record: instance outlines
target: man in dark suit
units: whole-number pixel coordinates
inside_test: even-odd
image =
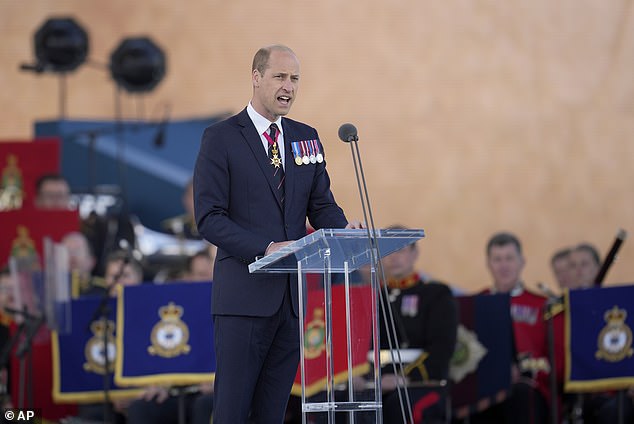
[[[314,228],[360,228],[359,222],[349,223],[332,195],[321,143],[316,130],[310,126],[285,118],[297,94],[299,79],[299,61],[288,47],[276,45],[260,49],[254,57],[252,69],[253,96],[247,108],[238,114],[205,130],[195,168],[194,181],[195,214],[200,234],[218,248],[215,269],[212,302],[217,367],[214,392],[214,423],[282,423],[286,406],[299,361],[299,338],[297,286],[296,277],[285,274],[249,274],[248,264],[306,235],[306,216]]]

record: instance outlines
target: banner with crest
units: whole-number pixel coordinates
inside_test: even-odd
[[[189,385],[213,381],[215,373],[215,356],[213,340],[213,324],[211,308],[211,283],[201,282],[185,282],[156,285],[149,284],[122,287],[118,299],[117,336],[117,356],[115,381],[120,385]]]
[[[33,270],[41,269],[43,256],[44,236],[58,243],[68,233],[80,230],[80,219],[78,210],[41,210],[25,208],[26,209],[0,212],[0,267],[7,264],[10,256],[14,257],[19,262],[24,265],[30,265]]]
[[[115,299],[109,299],[105,305],[107,321],[100,319],[96,311],[100,308],[101,298],[96,296],[91,296],[71,301],[71,308],[72,320],[70,333],[64,334],[53,332],[52,337],[53,367],[53,399],[57,402],[68,402],[85,403],[100,402],[104,400],[104,391],[107,386],[111,399],[129,398],[141,394],[141,389],[122,388],[114,382],[114,369],[115,361],[118,355],[116,344],[116,328],[115,321],[117,304]],[[104,340],[107,346],[104,350]]]
[[[311,288],[308,293],[306,304],[304,340],[305,372],[305,396],[310,397],[326,389],[326,351],[324,297],[323,288]],[[363,375],[369,371],[368,355],[371,345],[371,314],[369,308],[371,304],[371,287],[367,285],[357,285],[350,288],[351,332],[353,336],[351,351],[352,355],[352,374],[357,375]],[[345,288],[343,284],[334,284],[332,288],[332,351],[334,366],[334,384],[345,382],[348,377],[346,318]],[[301,396],[301,372],[298,368],[292,389],[292,395]]]
[[[451,392],[452,405],[455,418],[463,418],[474,412],[478,412],[505,399],[511,386],[511,365],[513,356],[512,341],[513,333],[510,312],[510,300],[507,294],[481,294],[472,296],[460,296],[456,298],[459,309],[460,323],[458,329],[456,348],[450,364]]]
[[[35,194],[36,179],[45,174],[59,173],[59,144],[59,140],[55,138],[39,139],[35,142],[30,141],[16,142],[0,142],[0,211],[22,209],[23,206],[32,207]]]
[[[568,291],[565,296],[566,308],[566,364],[564,390],[568,392],[577,392],[624,389],[634,385],[634,353],[632,333],[634,326],[634,285],[624,286],[605,287]]]

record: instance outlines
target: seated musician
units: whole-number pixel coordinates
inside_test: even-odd
[[[96,262],[89,242],[85,235],[79,232],[72,232],[67,234],[62,238],[61,243],[67,249],[69,260],[69,270],[71,274],[71,286],[72,296],[75,298],[83,294],[90,293],[96,287],[105,288],[105,280],[92,275]]]
[[[455,347],[458,321],[457,307],[450,288],[443,283],[432,281],[424,282],[420,274],[415,271],[416,262],[420,252],[417,244],[413,243],[385,257],[382,262],[387,282],[391,307],[398,339],[401,349],[416,349],[421,351],[409,364],[404,364],[405,380],[415,416],[413,418],[417,422],[422,418],[425,423],[444,422],[446,409],[444,389],[438,385],[448,378],[449,364]],[[398,377],[393,374],[393,368],[391,364],[383,367],[381,381],[383,393],[383,423],[402,423],[402,414],[397,391]],[[382,314],[379,314],[381,349],[388,349],[387,334]],[[392,226],[391,229],[405,229],[399,226]]]
[[[502,232],[494,235],[488,240],[486,251],[488,268],[493,280],[493,287],[484,293],[508,293],[510,297],[510,310],[516,355],[516,363],[512,369],[512,385],[511,392],[507,400],[471,417],[471,423],[524,423],[531,424],[546,423],[548,419],[548,402],[550,394],[548,375],[550,368],[547,349],[546,328],[543,318],[545,298],[526,289],[521,279],[521,275],[525,262],[520,241],[514,234]]]
[[[41,210],[50,210],[71,209],[71,196],[69,184],[65,178],[59,174],[46,174],[41,176],[40,176],[36,182],[36,193],[34,201],[35,207]]]
[[[607,392],[585,393],[586,394],[563,393],[565,357],[565,317],[563,303],[563,298],[559,298],[552,306],[552,315],[554,336],[555,368],[558,386],[561,392],[561,416],[565,419],[572,421],[582,420],[586,423],[609,423],[616,422],[618,402],[615,393]],[[570,275],[569,279],[561,280],[556,272],[555,264],[556,254],[551,262],[560,288],[571,290],[585,289],[594,287],[602,266],[598,250],[591,244],[583,242],[569,249],[567,259],[569,263]],[[626,396],[624,400],[624,413],[631,418],[632,412],[632,400]],[[560,256],[559,263],[564,260]]]
[[[196,222],[194,216],[193,185],[193,180],[190,179],[183,190],[182,203],[185,211],[183,214],[173,217],[167,219],[162,222],[162,227],[164,227],[166,231],[180,237],[187,239],[203,239],[198,232]]]

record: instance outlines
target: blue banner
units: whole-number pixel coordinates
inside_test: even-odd
[[[192,282],[156,285],[147,284],[125,287],[120,293],[119,298],[117,328],[117,345],[118,353],[115,371],[115,381],[121,385],[188,385],[213,381],[215,370],[215,356],[213,340],[213,323],[211,309],[211,283]]]
[[[634,328],[634,286],[615,286],[617,287],[595,288],[570,291],[566,293],[566,358],[565,391],[576,392],[623,389],[634,385],[634,350],[632,346],[632,328]]]
[[[507,294],[480,294],[480,295],[456,297],[459,309],[460,323],[458,330],[456,349],[450,364],[451,392],[453,415],[457,418],[462,418],[502,401],[507,397],[511,384],[511,365],[513,358],[513,332],[510,314],[510,300]]]
[[[121,388],[114,383],[114,366],[117,356],[115,327],[116,305],[115,299],[107,299],[104,310],[107,314],[107,320],[100,320],[96,312],[100,306],[101,298],[97,297],[87,297],[71,301],[71,331],[67,334],[52,332],[53,373],[53,399],[58,402],[73,402],[80,403],[104,401],[104,391],[107,383],[110,398],[115,399],[131,397],[141,393],[140,389]],[[107,350],[108,376],[104,377],[106,373],[106,352]],[[104,340],[107,340],[107,349],[104,349]]]

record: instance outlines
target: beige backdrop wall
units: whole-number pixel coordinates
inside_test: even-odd
[[[515,232],[523,241],[527,258],[526,279],[529,284],[553,281],[547,262],[555,249],[582,241],[594,243],[605,255],[619,227],[633,231],[634,131],[634,11],[631,0],[442,1],[428,0],[357,1],[323,0],[221,1],[209,0],[171,1],[1,0],[0,83],[2,89],[0,139],[29,138],[34,120],[58,117],[58,77],[18,72],[18,64],[32,60],[32,35],[48,16],[73,15],[89,32],[93,65],[106,63],[112,50],[125,36],[150,35],[168,54],[168,75],[156,90],[140,99],[126,96],[123,101],[124,117],[159,119],[168,104],[175,119],[243,109],[250,96],[250,65],[253,53],[262,45],[282,42],[294,48],[302,63],[301,90],[290,116],[316,125],[325,145],[336,196],[352,218],[361,216],[349,148],[337,139],[337,128],[344,122],[353,122],[359,130],[361,149],[377,227],[398,223],[427,230],[419,266],[437,277],[471,291],[490,284],[484,261],[484,246],[491,233],[503,229]],[[67,116],[71,118],[113,118],[114,88],[107,72],[86,64],[68,78]],[[634,246],[626,240],[619,259],[609,272],[607,285],[634,281]]]

